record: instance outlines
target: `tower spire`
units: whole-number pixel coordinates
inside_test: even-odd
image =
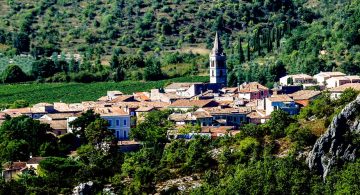
[[[212,50],[212,54],[218,55],[223,54],[223,49],[219,38],[218,31],[216,31],[215,39],[214,41],[214,45]]]

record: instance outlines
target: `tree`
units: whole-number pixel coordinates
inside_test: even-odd
[[[3,70],[2,77],[2,82],[7,83],[9,83],[24,82],[28,80],[28,76],[24,73],[20,67],[16,65],[8,65],[4,71]]]
[[[153,60],[149,60],[149,62],[148,62],[144,72],[144,76],[145,80],[160,80],[163,76],[161,69],[161,66],[159,61],[152,59]]]
[[[143,122],[142,122],[133,129],[132,130],[130,134],[131,138],[142,141],[151,145],[163,144],[167,142],[167,137],[166,139],[167,130],[171,127],[172,123],[168,120],[168,116],[170,115],[170,111],[153,111],[149,113],[148,113],[145,118]]]
[[[242,40],[243,39],[239,38],[239,64],[241,64],[245,62],[245,58],[242,46]]]
[[[9,160],[24,160],[29,159],[30,153],[34,156],[41,154],[41,146],[46,143],[53,146],[53,148],[57,148],[57,145],[55,135],[49,134],[52,130],[48,124],[41,124],[38,120],[34,120],[26,116],[20,116],[18,117],[12,118],[4,121],[4,122],[0,128],[0,142],[2,150],[0,151],[1,155],[0,161]],[[16,157],[20,158],[22,159],[13,159]]]
[[[103,119],[99,118],[98,117],[95,121],[90,123],[85,129],[85,135],[89,143],[94,145],[99,144],[105,142],[112,142],[115,140],[114,133],[112,130],[108,129],[108,125],[109,125],[107,121]]]
[[[43,59],[38,60],[33,63],[31,72],[34,77],[37,78],[46,78],[52,76],[56,73],[60,71],[61,71],[56,68],[55,64],[52,60],[43,58]]]
[[[293,121],[294,123],[294,119],[290,117],[290,115],[286,112],[282,110],[276,110],[271,113],[271,118],[267,123],[269,130],[271,134],[274,138],[278,138],[286,136],[285,135],[285,130]]]
[[[80,117],[76,118],[75,120],[70,122],[69,124],[71,127],[74,134],[80,138],[81,143],[88,143],[88,142],[85,131],[86,127],[98,119],[100,119],[100,115],[95,113],[93,110],[87,110],[87,111],[82,113]]]
[[[17,53],[28,52],[29,52],[30,48],[30,40],[27,34],[21,32],[19,33],[14,33],[13,36],[13,47],[17,49]]]
[[[118,68],[120,64],[119,59],[116,55],[113,54],[110,61],[110,65],[112,69]]]

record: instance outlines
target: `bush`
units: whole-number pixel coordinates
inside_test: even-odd
[[[24,73],[20,67],[16,65],[9,65],[4,71],[2,74],[2,82],[7,83],[8,83],[24,82],[28,80],[28,76]]]

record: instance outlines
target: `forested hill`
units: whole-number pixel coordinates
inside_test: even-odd
[[[114,48],[122,48],[125,52],[136,51],[153,51],[172,50],[192,46],[196,48],[205,48],[211,44],[216,30],[223,31],[223,38],[225,42],[225,47],[230,48],[229,44],[237,40],[239,33],[245,36],[257,29],[275,27],[279,29],[273,34],[280,33],[280,29],[286,29],[301,23],[311,22],[314,17],[312,11],[302,6],[303,2],[292,1],[288,0],[284,1],[275,0],[259,1],[239,1],[227,0],[223,1],[207,0],[87,0],[72,1],[68,0],[42,0],[38,1],[20,0],[1,0],[1,19],[0,26],[3,30],[2,35],[8,33],[15,33],[21,40],[26,39],[24,35],[29,35],[30,48],[26,45],[19,48],[16,43],[12,44],[21,52],[30,50],[37,54],[51,55],[54,50],[62,51],[83,52],[102,54],[111,54]]]
[[[268,0],[264,1],[202,0],[135,0],[80,0],[76,1],[64,0],[42,0],[38,1],[20,0],[0,0],[0,53],[6,56],[12,56],[27,52],[36,57],[50,56],[55,52],[63,52],[81,55],[84,60],[79,69],[89,71],[91,65],[106,64],[116,64],[116,56],[136,56],[142,63],[126,65],[125,67],[143,67],[143,60],[154,54],[161,62],[161,69],[169,78],[191,74],[207,74],[207,57],[186,59],[182,55],[164,56],[165,54],[177,51],[181,53],[188,52],[207,54],[212,43],[215,31],[219,31],[228,57],[227,65],[229,70],[228,79],[229,86],[246,81],[257,81],[270,87],[282,76],[287,73],[300,73],[315,74],[321,71],[339,70],[351,74],[358,74],[360,70],[360,0],[345,1],[331,0]],[[120,79],[114,79],[106,73],[104,77],[110,80],[119,80],[142,77],[130,68],[133,75],[122,76],[121,71],[117,74]],[[178,66],[185,62],[187,66]],[[97,68],[93,73],[102,68]]]

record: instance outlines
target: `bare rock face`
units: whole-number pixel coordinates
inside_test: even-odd
[[[353,161],[356,160],[358,148],[353,142],[353,137],[360,134],[360,96],[358,96],[357,99],[347,105],[333,120],[324,135],[321,136],[316,142],[312,150],[309,154],[307,160],[308,165],[310,169],[316,171],[322,175],[324,180],[329,172],[334,166],[342,164],[349,161]]]

